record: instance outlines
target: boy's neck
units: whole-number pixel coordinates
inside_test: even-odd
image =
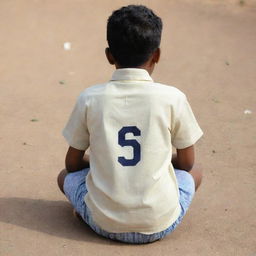
[[[143,65],[138,67],[121,67],[116,65],[116,67],[115,65],[116,69],[131,68],[142,69],[146,70],[149,74],[150,76],[153,72],[154,68],[150,68]]]
[[[145,63],[137,67],[123,67],[119,65],[118,64],[115,60],[110,52],[109,48],[106,48],[105,50],[106,56],[108,60],[111,65],[115,65],[116,69],[127,68],[135,68],[142,69],[146,70],[149,74],[150,75],[153,73],[155,65],[159,61],[160,57],[160,48],[157,48],[150,57]]]

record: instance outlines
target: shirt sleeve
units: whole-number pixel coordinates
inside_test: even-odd
[[[89,134],[87,124],[87,105],[86,98],[84,94],[81,94],[78,98],[74,108],[64,129],[62,133],[64,137],[70,146],[79,150],[86,150],[89,146]]]
[[[196,120],[189,103],[188,102],[186,96],[184,95],[179,103],[179,105],[178,110],[176,114],[174,114],[173,123],[171,131],[172,143],[175,148],[180,149],[186,148],[195,144],[200,138],[203,134],[203,133]]]

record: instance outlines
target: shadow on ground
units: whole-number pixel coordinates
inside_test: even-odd
[[[83,222],[75,218],[72,214],[72,209],[69,203],[64,201],[53,201],[24,198],[0,198],[0,222],[8,223],[30,229],[49,234],[53,236],[61,237],[73,240],[88,241],[98,243],[114,243],[97,235]]]

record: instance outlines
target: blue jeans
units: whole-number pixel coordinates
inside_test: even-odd
[[[189,207],[193,198],[195,191],[195,186],[193,178],[188,172],[180,170],[175,170],[176,177],[178,182],[180,197],[181,213],[177,220],[169,227],[163,231],[151,234],[144,234],[136,232],[118,233],[111,233],[106,231],[102,229],[93,221],[92,216],[89,209],[86,205],[84,199],[85,196],[88,191],[87,190],[85,182],[85,178],[89,171],[89,169],[85,169],[77,172],[69,173],[66,177],[64,183],[64,190],[65,194],[75,209],[81,216],[86,223],[98,234],[107,238],[127,243],[140,244],[150,243],[163,238],[167,235],[174,231],[181,221]]]

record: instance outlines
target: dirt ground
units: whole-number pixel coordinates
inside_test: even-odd
[[[120,0],[103,1],[99,0],[0,0],[0,9],[0,170],[0,256],[65,255],[120,255],[124,256],[129,255],[185,255],[256,256],[256,151],[256,104],[256,1],[186,0],[175,1],[169,0],[128,1]],[[106,46],[105,33],[106,21],[112,10],[131,3],[142,3],[152,8],[163,19],[164,25],[162,44],[162,57],[153,75],[154,80],[164,83],[174,85],[186,93],[205,135],[197,145],[197,160],[204,167],[204,181],[194,200],[190,210],[182,223],[174,233],[163,240],[149,245],[127,245],[110,241],[96,235],[86,226],[72,216],[72,208],[56,186],[56,176],[63,167],[67,145],[62,136],[61,131],[66,122],[78,94],[85,88],[93,84],[104,82],[110,78],[113,68],[105,61],[104,50]],[[71,42],[71,50],[64,50],[63,46],[65,42]]]

